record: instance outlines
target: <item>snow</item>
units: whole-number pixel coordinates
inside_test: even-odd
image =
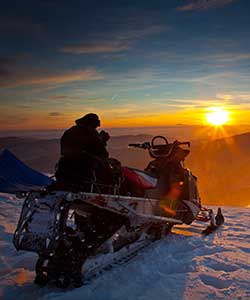
[[[164,299],[175,300],[191,300],[196,299],[203,300],[207,299],[246,300],[250,299],[250,212],[250,208],[238,207],[226,207],[222,208],[225,218],[225,224],[215,233],[207,237],[201,236],[200,232],[205,225],[197,222],[191,226],[179,226],[175,228],[174,232],[161,241],[156,242],[151,246],[143,251],[126,265],[116,267],[100,276],[87,285],[77,289],[64,291],[57,288],[47,287],[43,288],[33,285],[36,254],[27,252],[17,252],[12,243],[12,235],[19,217],[22,201],[10,195],[0,194],[0,299],[31,299],[68,300],[73,299],[78,300],[121,300],[126,299],[135,300],[160,300]]]

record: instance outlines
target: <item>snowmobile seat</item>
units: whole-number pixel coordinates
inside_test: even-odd
[[[127,180],[135,185],[140,188],[144,190],[151,189],[155,188],[157,184],[157,178],[150,175],[147,172],[133,168],[126,167],[122,167],[122,174]]]

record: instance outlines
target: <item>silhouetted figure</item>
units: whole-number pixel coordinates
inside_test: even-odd
[[[109,137],[108,133],[103,132],[100,136],[96,129],[96,128],[100,126],[100,122],[99,118],[96,114],[90,113],[75,121],[76,125],[73,126],[65,131],[61,139],[61,157],[59,161],[55,176],[59,183],[78,185],[82,190],[85,185],[86,188],[86,182],[90,182],[97,181],[109,184],[112,176],[106,175],[111,172],[107,161],[109,154],[106,148],[106,143]],[[91,186],[87,185],[88,189]]]
[[[110,138],[110,137],[109,133],[103,130],[99,133],[100,140],[101,139],[105,146],[107,146],[107,143]]]
[[[60,190],[80,191],[107,192],[106,188],[113,184],[113,174],[108,161],[109,154],[105,147],[110,137],[108,133],[103,131],[99,134],[96,129],[100,126],[100,120],[96,114],[90,113],[75,121],[76,124],[64,132],[61,139],[61,154],[55,175],[57,180],[51,189]],[[78,214],[77,209],[74,211],[75,223],[78,230],[70,232],[68,240],[64,239],[59,244],[56,254],[49,260],[49,264],[53,277],[57,278],[56,285],[63,287],[68,285],[70,281],[73,281],[74,286],[78,287],[82,285],[81,272],[82,266],[89,252],[94,246],[98,247],[103,240],[96,236],[96,231],[90,226],[91,218],[96,218],[94,222],[100,233],[100,228],[105,229],[103,225],[108,221],[98,213],[98,210],[86,205],[85,210],[89,212],[90,216],[82,216]],[[79,233],[84,232],[85,236],[92,244],[90,245],[85,243],[85,238],[82,242],[78,235]],[[62,283],[59,279],[62,273],[64,279]],[[90,189],[94,186],[94,190]],[[80,206],[85,204],[80,203]]]

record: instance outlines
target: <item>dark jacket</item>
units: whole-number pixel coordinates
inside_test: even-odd
[[[94,129],[90,127],[76,125],[65,131],[61,139],[61,156],[68,157],[79,158],[83,153],[87,153],[91,155],[103,158],[108,158],[108,153],[106,149],[104,144],[100,138],[98,132]]]
[[[104,144],[100,138],[98,132],[92,127],[81,125],[75,125],[65,131],[61,139],[61,157],[59,161],[55,176],[59,181],[70,182],[75,183],[83,181],[90,181],[93,175],[93,171],[94,169],[98,175],[99,170],[104,168],[107,164],[106,160],[109,155],[106,149]]]

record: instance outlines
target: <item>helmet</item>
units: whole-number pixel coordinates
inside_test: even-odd
[[[100,120],[97,114],[91,113],[84,115],[82,118],[75,120],[75,123],[80,126],[82,125],[86,126],[90,126],[91,127],[96,128],[100,126]]]

